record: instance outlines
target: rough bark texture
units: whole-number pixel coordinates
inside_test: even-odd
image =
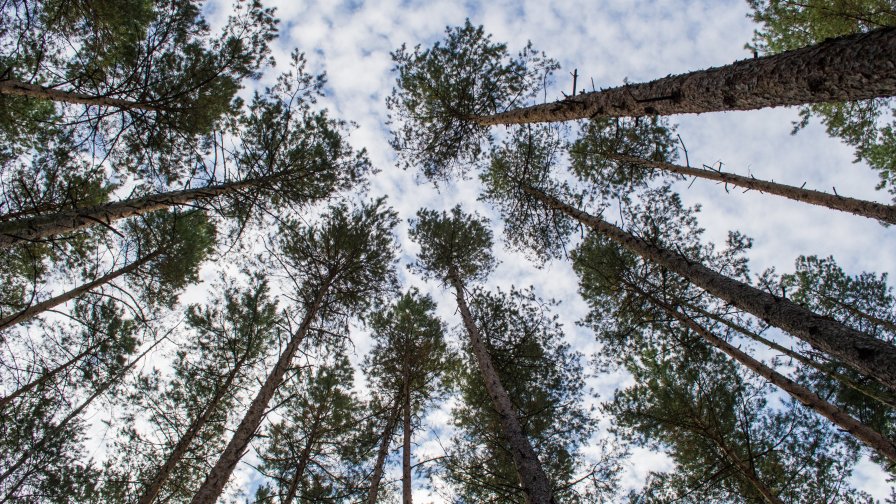
[[[93,289],[98,286],[105,284],[121,276],[131,273],[161,254],[162,250],[157,250],[144,256],[125,267],[119,269],[105,275],[91,282],[84,284],[62,294],[31,306],[15,314],[0,319],[0,330],[4,329],[26,321],[52,308],[69,301]]]
[[[127,110],[134,109],[152,111],[159,109],[148,103],[143,103],[103,96],[98,96],[80,93],[63,91],[38,85],[10,79],[0,80],[0,94],[29,97],[30,98],[93,106],[113,107]]]
[[[299,328],[292,337],[247,410],[245,415],[227,445],[224,451],[191,501],[194,504],[211,504],[217,501],[236,465],[244,454],[249,443],[254,436],[264,416],[267,406],[290,366],[294,356],[310,327],[321,305],[333,278],[329,278],[318,292],[313,303],[309,308]]]
[[[821,316],[787,299],[774,295],[720,274],[701,264],[639,238],[599,218],[564,203],[557,199],[529,186],[524,186],[524,190],[550,208],[560,211],[597,231],[631,251],[682,276],[697,286],[768,323],[784,330],[808,343],[817,350],[824,352],[896,391],[896,347],[890,344],[850,328],[829,317]]]
[[[385,460],[388,454],[389,448],[396,424],[397,424],[400,411],[398,399],[396,397],[396,402],[383,432],[373,472],[371,476],[371,485],[368,493],[367,504],[377,504],[378,492],[384,469]]]
[[[411,401],[410,392],[408,388],[408,378],[405,376],[405,391],[403,399],[403,442],[402,465],[402,494],[403,504],[412,504],[411,471]]]
[[[836,406],[826,401],[807,388],[802,386],[718,337],[672,306],[648,295],[652,302],[663,309],[668,314],[694,331],[710,344],[752,371],[766,379],[820,415],[828,419],[840,429],[848,432],[884,457],[896,462],[896,445],[877,431],[854,418]]]
[[[758,109],[770,107],[837,101],[851,101],[896,95],[896,28],[883,28],[874,31],[827,40],[819,44],[770,56],[739,61],[732,64],[663,78],[646,83],[634,84],[583,94],[552,103],[523,108],[473,119],[482,126],[562,121],[600,117],[630,117]]]
[[[205,187],[169,192],[143,197],[27,218],[0,224],[0,249],[7,248],[19,243],[33,241],[98,225],[108,225],[119,219],[140,215],[170,207],[213,198],[271,181],[279,176],[273,176]]]
[[[521,426],[514,407],[494,367],[490,356],[482,340],[481,335],[465,300],[463,286],[456,271],[449,272],[448,280],[454,288],[458,307],[471,342],[471,346],[493,407],[498,414],[505,439],[508,443],[517,471],[521,487],[528,504],[555,504],[550,484],[541,464]]]
[[[688,176],[692,176],[776,195],[795,200],[878,220],[890,224],[896,224],[896,206],[888,205],[876,202],[841,196],[813,190],[723,172],[710,169],[701,169],[654,161],[624,155],[608,154],[609,158],[622,162],[639,165],[648,168],[655,167],[670,172]]]
[[[193,442],[232,386],[247,357],[246,353],[228,374],[223,384],[220,385],[211,399],[206,405],[199,416],[195,418],[187,430],[180,439],[153,479],[147,486],[137,504],[150,504],[155,501],[164,485],[177,465],[182,459]]]

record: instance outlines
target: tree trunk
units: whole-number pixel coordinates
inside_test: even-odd
[[[298,465],[292,479],[286,496],[282,502],[290,504],[297,495],[299,485],[304,475],[308,463],[310,459],[311,451],[316,440],[316,433],[320,425],[320,408],[315,417],[314,423],[301,453]]]
[[[257,186],[288,175],[284,173],[271,176],[205,187],[174,191],[109,203],[26,218],[0,224],[0,249],[7,248],[22,242],[30,242],[60,234],[100,225],[108,225],[119,219],[140,215],[177,205],[181,205],[201,200],[205,200],[232,193],[250,187]]]
[[[137,102],[104,96],[99,96],[74,92],[69,92],[11,79],[0,80],[0,94],[15,96],[22,96],[35,99],[54,101],[92,106],[111,107],[127,110],[133,109],[151,111],[159,110],[158,108],[148,103]]]
[[[767,504],[784,504],[783,500],[778,497],[767,485],[758,478],[752,467],[743,460],[726,444],[722,438],[705,428],[705,433],[722,452],[725,458],[733,465],[737,468],[737,472],[747,479],[750,483],[759,493]]]
[[[254,436],[263,419],[267,406],[281,382],[284,375],[290,367],[293,358],[309,329],[321,305],[333,279],[332,275],[325,281],[308,310],[299,328],[292,337],[254,399],[225,449],[192,500],[192,504],[212,504],[218,499],[235,467],[244,454],[249,443]]]
[[[405,377],[405,382],[403,402],[403,442],[402,465],[402,490],[403,504],[412,504],[411,471],[412,467],[411,462],[411,400],[407,377]]]
[[[103,285],[121,276],[131,273],[161,254],[163,250],[159,249],[146,255],[126,266],[105,275],[91,282],[82,285],[62,294],[31,306],[15,314],[0,319],[0,330],[8,328],[12,326],[26,321],[44,312],[69,301],[89,291],[98,286]]]
[[[524,191],[536,198],[548,207],[559,211],[597,231],[629,250],[680,275],[695,285],[768,323],[784,330],[808,343],[813,347],[832,356],[858,371],[877,380],[896,392],[896,347],[890,344],[852,329],[830,318],[816,314],[795,303],[720,274],[703,265],[692,261],[676,253],[643,240],[601,219],[564,203],[557,199],[529,186],[524,186]]]
[[[780,352],[789,357],[824,374],[829,377],[858,392],[891,408],[896,409],[896,399],[882,391],[871,390],[847,376],[830,369],[825,365],[762,336],[723,317],[691,304],[685,304],[686,308],[693,310],[710,319],[723,324],[755,341]]]
[[[861,100],[896,95],[896,72],[893,67],[893,56],[896,52],[896,28],[883,28],[874,31],[831,39],[816,45],[765,57],[742,60],[729,65],[662,78],[648,83],[634,84],[573,96],[557,102],[516,109],[493,115],[473,118],[481,126],[564,121],[597,117],[630,117],[756,109],[824,102]]]
[[[167,337],[162,337],[156,341],[148,348],[124,367],[119,373],[98,388],[76,408],[71,412],[37,442],[30,450],[23,452],[20,458],[0,475],[0,483],[5,480],[33,456],[42,453],[42,449],[45,444],[55,439],[63,429],[96,399],[120,381],[127,373],[131,369]],[[4,504],[10,500],[14,491],[19,485],[13,485],[13,491],[6,494],[0,504]]]
[[[155,501],[164,485],[177,465],[182,459],[193,442],[232,386],[247,357],[248,347],[246,351],[228,375],[223,384],[219,386],[214,395],[198,417],[194,419],[190,426],[178,442],[140,498],[137,504],[150,504]]]
[[[391,414],[384,429],[373,472],[371,476],[371,485],[368,493],[367,504],[376,504],[380,482],[384,471],[385,460],[388,454],[389,448],[396,424],[397,424],[400,413],[399,404],[400,406],[399,398],[397,398]]]
[[[605,154],[608,158],[621,162],[635,164],[647,168],[655,167],[669,172],[711,180],[772,194],[795,200],[878,220],[885,223],[896,224],[896,206],[888,205],[876,202],[841,196],[813,190],[723,172],[710,169],[700,169],[656,161],[652,161],[630,156],[615,154]]]
[[[862,423],[834,405],[826,401],[808,389],[779,373],[720,338],[672,306],[636,287],[635,289],[678,321],[690,328],[710,344],[752,371],[766,379],[820,415],[829,420],[841,430],[848,432],[884,457],[896,463],[896,445],[872,428]]]
[[[514,407],[493,365],[491,357],[482,341],[480,332],[475,323],[464,296],[464,287],[455,268],[451,269],[447,278],[448,282],[454,287],[457,304],[470,339],[472,349],[488,394],[499,417],[503,432],[503,437],[508,443],[517,472],[520,484],[528,504],[555,504],[550,484],[541,464],[521,426]]]

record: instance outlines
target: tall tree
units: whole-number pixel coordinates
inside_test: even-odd
[[[444,324],[434,315],[435,305],[430,296],[423,296],[415,289],[411,289],[387,310],[375,313],[371,318],[373,346],[365,361],[365,368],[373,389],[386,397],[397,399],[394,408],[400,412],[403,436],[402,443],[402,503],[412,504],[412,469],[411,442],[417,419],[444,388],[443,375],[450,369],[452,362],[444,338]],[[386,410],[386,432],[394,429],[394,412]]]
[[[262,422],[269,404],[303,341],[313,329],[312,325],[318,317],[322,320],[348,313],[362,316],[375,301],[394,288],[396,282],[393,267],[395,248],[392,230],[396,224],[396,214],[384,205],[383,199],[352,210],[343,205],[332,207],[319,226],[303,226],[296,221],[284,223],[280,230],[282,256],[277,256],[295,286],[291,296],[304,313],[297,328],[288,327],[288,341],[245,413],[223,452],[192,499],[193,504],[216,502],[230,476]]]
[[[492,238],[486,222],[481,218],[464,214],[459,207],[454,207],[450,214],[426,209],[418,211],[416,220],[412,222],[410,236],[422,247],[414,268],[424,276],[444,282],[453,288],[457,303],[484,386],[499,419],[502,435],[510,450],[524,499],[531,504],[546,504],[555,502],[552,488],[541,463],[520,421],[519,414],[509,396],[498,374],[466,299],[465,284],[484,279],[494,267],[494,259],[491,254]]]

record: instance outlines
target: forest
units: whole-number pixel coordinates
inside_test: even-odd
[[[562,66],[531,34],[522,46],[503,41],[475,15],[441,29],[437,40],[406,40],[388,48],[388,75],[362,75],[353,86],[388,79],[380,124],[389,145],[370,145],[350,106],[334,106],[332,77],[319,70],[324,50],[293,44],[292,20],[262,0],[4,0],[0,6],[0,401],[0,503],[526,503],[896,503],[896,297],[887,271],[863,271],[809,247],[784,261],[791,269],[758,268],[750,262],[772,236],[750,237],[727,219],[722,241],[707,231],[690,187],[762,202],[787,201],[793,211],[874,223],[881,237],[893,232],[896,215],[896,6],[893,0],[746,0],[752,36],[740,58],[679,73],[597,84],[588,69]],[[699,159],[679,118],[698,123],[719,114],[754,114],[781,106],[797,112],[793,141],[817,127],[854,157],[855,166],[822,166],[820,170],[874,171],[876,198],[802,183],[782,166],[758,166],[745,175],[723,163]],[[852,240],[822,216],[809,225],[834,243]],[[406,175],[419,185],[383,191],[387,179]],[[886,239],[866,255],[889,259]],[[464,203],[442,205],[452,190],[466,194]],[[578,318],[568,318],[569,304],[582,307]]]

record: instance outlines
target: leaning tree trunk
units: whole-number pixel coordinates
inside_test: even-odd
[[[285,176],[287,173],[199,188],[167,192],[115,202],[70,210],[0,223],[0,249],[7,248],[19,243],[34,241],[60,234],[87,228],[98,225],[108,225],[117,220],[192,202],[210,199],[220,196],[237,192],[243,189],[260,185]]]
[[[601,117],[630,117],[756,109],[823,102],[860,100],[896,95],[896,71],[893,66],[893,56],[896,52],[896,28],[883,28],[874,31],[831,39],[815,45],[770,56],[739,61],[729,65],[662,78],[648,83],[633,84],[569,97],[557,102],[516,109],[493,115],[473,118],[481,126],[563,121]]]
[[[795,200],[878,220],[890,224],[896,224],[896,206],[888,205],[876,202],[847,197],[764,180],[727,173],[711,169],[700,169],[658,161],[652,161],[630,156],[615,154],[605,154],[608,158],[621,162],[637,165],[647,168],[655,167],[669,172],[721,182],[744,188],[772,194]]]
[[[223,384],[218,387],[210,401],[206,405],[199,416],[195,418],[187,430],[177,443],[153,479],[147,486],[137,504],[150,504],[155,501],[161,491],[163,486],[168,480],[178,463],[182,460],[190,446],[216,410],[221,402],[233,385],[248,356],[248,347],[235,366],[228,374]]]
[[[837,426],[841,430],[848,432],[884,457],[896,463],[896,444],[869,426],[864,424],[836,406],[828,402],[807,388],[781,374],[720,338],[675,308],[638,288],[630,285],[630,287],[648,299],[678,321],[694,331],[710,344],[752,371],[761,376]]]
[[[160,109],[148,102],[138,102],[104,96],[65,91],[11,79],[0,80],[0,94],[15,96],[22,96],[35,99],[54,101],[92,106],[111,107],[127,110],[135,109],[140,110],[155,111]]]
[[[65,417],[48,433],[43,436],[30,450],[24,451],[17,461],[4,470],[0,476],[0,482],[4,481],[24,464],[34,456],[42,454],[42,448],[48,443],[54,440],[62,432],[68,424],[76,418],[96,399],[122,380],[129,371],[167,337],[161,337],[148,348],[125,366],[113,377],[101,385],[76,408]],[[19,484],[15,484],[12,492],[8,493],[0,500],[0,504],[4,504],[10,500]]]
[[[785,504],[783,500],[776,495],[763,481],[761,481],[751,466],[732,450],[717,433],[712,432],[701,422],[697,420],[698,425],[704,430],[706,436],[721,450],[723,455],[750,484],[762,497],[766,504]]]
[[[396,397],[396,401],[393,407],[385,428],[383,432],[373,472],[371,476],[371,485],[368,492],[367,504],[377,504],[378,492],[384,469],[385,460],[388,454],[389,448],[392,438],[400,413],[400,399]]]
[[[405,375],[405,381],[403,403],[403,442],[402,465],[402,492],[403,504],[412,504],[411,470],[411,396],[409,386],[409,379]]]
[[[454,287],[457,304],[470,340],[472,349],[487,391],[493,406],[498,415],[503,431],[503,436],[509,445],[523,493],[528,504],[555,504],[550,483],[534,450],[522,429],[514,407],[495,369],[490,355],[483,342],[478,328],[475,323],[464,296],[464,288],[456,269],[452,268],[447,278],[448,282]]]
[[[249,443],[254,436],[263,419],[267,406],[290,366],[293,358],[309,330],[314,319],[324,300],[333,278],[329,277],[322,285],[298,329],[292,336],[286,347],[247,410],[245,415],[232,436],[228,444],[192,500],[192,504],[212,504],[217,501],[236,465],[242,457]]]
[[[304,475],[306,469],[311,457],[311,452],[316,441],[317,432],[320,427],[321,417],[321,410],[319,404],[312,427],[309,432],[305,445],[301,453],[297,467],[290,482],[287,493],[281,502],[288,503],[292,503],[295,498],[298,494],[298,489]]]
[[[161,254],[163,250],[159,249],[146,255],[126,266],[105,275],[91,282],[84,284],[57,296],[31,306],[15,314],[0,319],[0,330],[4,329],[26,321],[38,315],[59,305],[69,301],[99,286],[110,282],[119,277],[130,273],[136,270]]]
[[[896,392],[896,347],[890,344],[850,328],[828,317],[819,315],[785,298],[779,297],[723,275],[701,264],[635,236],[601,219],[562,202],[556,198],[530,186],[524,186],[523,190],[540,201],[549,208],[559,211],[588,226],[629,250],[683,277],[704,290],[768,323],[784,330],[808,343],[817,350],[825,352],[858,371],[877,380]]]

